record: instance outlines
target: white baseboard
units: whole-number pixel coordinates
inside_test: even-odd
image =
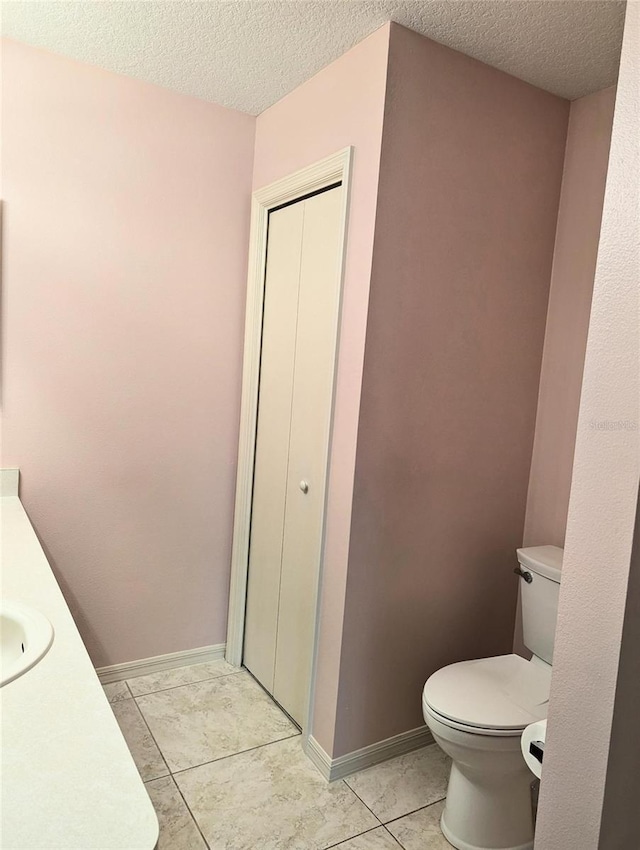
[[[327,781],[333,781],[344,778],[357,772],[403,754],[416,750],[435,742],[428,727],[425,725],[333,759],[329,756],[312,736],[308,738],[305,749],[307,755]]]
[[[102,684],[106,684],[140,676],[194,664],[209,662],[225,658],[225,644],[223,643],[154,657],[97,668],[96,672]]]
[[[6,469],[0,469],[0,497],[19,497],[19,469],[15,468],[8,468]]]
[[[313,737],[309,736],[304,746],[305,753],[327,781],[331,781],[331,764],[332,760],[329,756]]]

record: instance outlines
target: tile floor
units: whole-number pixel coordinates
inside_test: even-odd
[[[438,829],[450,763],[435,744],[366,770],[329,785],[302,752],[299,731],[245,670],[237,670],[221,660],[131,679],[104,688],[158,815],[160,831],[158,850],[390,850],[452,850]]]

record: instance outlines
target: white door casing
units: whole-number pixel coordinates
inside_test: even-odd
[[[337,359],[339,321],[344,265],[352,156],[353,149],[349,147],[254,193],[252,200],[252,213],[246,310],[240,431],[232,553],[230,596],[226,651],[226,660],[237,667],[242,663],[246,605],[249,547],[257,418],[265,281],[267,228],[270,210],[341,181],[343,187],[340,212],[341,254],[336,273],[339,296],[336,300],[335,335],[333,342],[334,384]],[[319,596],[322,580],[322,555],[324,548],[324,517],[326,510],[326,484],[328,479],[333,408],[324,437],[327,447],[327,462],[321,487],[324,500],[322,529],[315,603],[313,658],[308,706],[303,731],[306,739],[310,735],[317,649]]]

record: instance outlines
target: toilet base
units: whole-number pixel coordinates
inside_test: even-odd
[[[460,765],[454,762],[451,769],[446,805],[441,820],[441,829],[446,839],[458,850],[533,850],[533,827],[531,809],[530,773],[526,768],[497,774],[483,771],[478,772],[467,764]]]
[[[487,735],[449,726],[423,705],[425,719],[436,742],[452,760],[446,803],[441,822],[442,832],[449,843],[458,850],[533,850],[534,831],[531,790],[533,777],[522,756],[520,745],[520,735]]]
[[[444,813],[441,817],[440,824],[441,830],[444,836],[451,845],[459,850],[486,850],[486,848],[480,848],[475,845],[469,844],[456,837],[451,833],[446,824]],[[508,848],[508,850],[532,850],[533,846],[533,842],[528,842],[513,848]]]

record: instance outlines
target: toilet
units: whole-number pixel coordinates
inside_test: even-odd
[[[563,550],[553,545],[517,549],[523,624],[524,643],[534,655],[529,662],[513,654],[456,663],[436,671],[425,683],[422,700],[424,718],[437,744],[453,759],[446,802],[441,819],[441,829],[446,839],[458,850],[532,850],[534,834],[531,799],[532,776],[522,756],[520,741],[523,730],[529,724],[546,718],[549,693]]]

